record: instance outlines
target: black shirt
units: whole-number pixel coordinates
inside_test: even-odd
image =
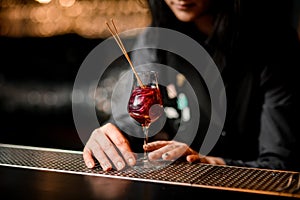
[[[274,48],[264,52],[267,49],[248,49],[235,58],[233,62],[225,62],[220,71],[225,87],[227,103],[226,117],[223,129],[215,145],[208,155],[222,157],[228,165],[277,169],[299,170],[300,162],[298,158],[299,145],[296,127],[296,119],[299,109],[298,103],[299,93],[293,69],[300,66],[298,56],[300,55],[298,39],[292,32],[281,45],[274,44]],[[175,137],[189,144],[195,150],[199,151],[206,134],[212,111],[208,92],[201,76],[193,66],[183,58],[170,52],[156,49],[144,49],[133,52],[132,58],[136,66],[149,63],[159,63],[173,67],[174,71],[170,70],[166,72],[158,67],[153,69],[160,72],[160,78],[175,88],[176,97],[168,95],[167,87],[161,88],[164,99],[164,105],[171,113],[166,113],[167,121],[157,122],[160,133],[151,136],[150,140],[165,139],[173,139],[178,132],[184,137]],[[122,108],[124,112],[118,111],[119,116],[115,115],[114,120],[121,130],[128,134],[132,143],[136,142],[135,136],[142,134],[138,127],[131,127],[130,123],[134,124],[126,112],[126,99],[123,106],[119,104],[117,109]],[[148,40],[147,34],[141,36],[138,40],[139,45],[156,41]],[[123,84],[123,93],[129,93],[131,83]],[[116,99],[128,98],[123,96]],[[192,129],[197,126],[197,130]],[[133,134],[134,130],[138,132]]]

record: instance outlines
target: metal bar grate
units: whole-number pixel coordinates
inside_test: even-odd
[[[54,171],[60,172],[117,178],[142,181],[181,185],[196,187],[201,187],[218,189],[271,195],[291,197],[300,197],[300,172],[248,168],[227,166],[217,166],[205,164],[192,164],[181,162],[176,162],[163,168],[156,170],[138,170],[130,168],[122,171],[117,171],[113,170],[109,172],[102,171],[101,167],[98,165],[93,169],[88,169],[85,165],[82,158],[82,152],[78,151],[72,151],[56,149],[32,147],[15,145],[0,144],[0,165],[5,166]]]

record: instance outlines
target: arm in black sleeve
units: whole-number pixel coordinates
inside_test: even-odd
[[[300,65],[299,58],[300,53],[299,43],[293,39],[293,44],[294,48],[287,47],[284,49],[276,49],[281,52],[277,54],[278,59],[274,55],[272,56],[273,60],[270,65],[263,70],[261,74],[261,87],[264,94],[264,101],[262,109],[260,131],[258,140],[259,144],[259,154],[257,159],[252,161],[248,161],[225,159],[225,162],[230,165],[261,168],[282,169],[300,171],[300,164],[299,155],[300,149],[299,136],[297,128],[297,122],[299,110],[299,88],[295,71]]]

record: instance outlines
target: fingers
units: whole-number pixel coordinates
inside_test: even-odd
[[[225,159],[219,158],[221,157],[206,156],[205,158],[205,162],[209,164],[218,165],[224,165],[226,164],[224,160]]]
[[[109,138],[111,141],[118,149],[122,155],[126,163],[131,166],[135,165],[136,161],[134,153],[131,150],[129,143],[126,138],[122,135],[116,127],[110,124],[103,126],[103,130]],[[123,164],[125,164],[124,162]]]
[[[187,155],[186,160],[191,163],[200,162],[201,162],[201,160],[198,154],[194,154],[190,155]]]
[[[107,156],[112,162],[117,169],[118,170],[119,170],[123,169],[126,165],[123,159],[120,155],[116,149],[114,145],[111,141],[107,136],[107,135],[103,133],[101,129],[97,129],[95,134],[97,139],[97,143],[99,144],[98,148],[93,151],[94,154],[98,161],[101,162],[101,161],[97,159],[101,159],[105,158],[101,155],[103,153],[105,153]],[[96,157],[95,153],[98,153],[99,158]],[[103,152],[101,154],[99,152]]]
[[[107,124],[102,127],[94,130],[85,147],[83,153],[83,157],[86,165],[90,168],[94,167],[95,163],[93,159],[93,155],[97,159],[103,170],[107,171],[112,169],[113,166],[115,166],[117,170],[121,170],[127,165],[134,165],[136,161],[135,157],[133,153],[130,148],[129,144],[125,137],[122,134],[113,124]]]
[[[201,155],[197,152],[190,148],[187,144],[174,141],[155,141],[157,142],[152,142],[147,145],[144,146],[144,149],[148,151],[153,151],[148,154],[150,160],[154,160],[161,159],[170,161],[173,160],[180,158],[178,157],[186,156],[186,160],[191,163],[198,162],[208,163],[209,162],[213,162],[216,160],[207,160],[206,157]]]
[[[170,145],[170,146],[165,148],[167,152],[162,154],[163,161],[164,160],[174,160],[179,158],[184,155],[188,148],[188,146],[184,144],[182,145]]]
[[[147,143],[149,144],[143,146],[144,149],[148,151],[153,151],[163,147],[171,143],[171,141],[153,141],[155,142]]]
[[[199,154],[198,155],[194,154],[190,155],[189,154],[186,158],[187,161],[192,163],[193,162],[199,162],[208,164],[217,165],[226,165],[225,161],[223,161],[225,160],[219,157],[208,156],[204,156]]]
[[[148,154],[150,160],[156,160],[161,158],[164,160],[168,160],[168,161],[176,159],[184,155],[188,148],[188,146],[187,145],[183,143],[179,143],[172,141],[158,141],[160,142],[151,143],[151,147],[147,148],[147,150],[150,149],[157,149],[152,152]]]
[[[95,130],[94,130],[85,147],[83,151],[83,158],[85,163],[87,167],[92,168],[96,165],[94,159],[95,157],[104,171],[109,171],[115,166],[117,170],[121,170],[127,165],[133,166],[136,162],[136,158],[134,153],[132,152],[128,141],[122,134],[117,127],[109,123]],[[189,162],[199,162],[211,164],[225,164],[224,160],[221,158],[205,156],[202,156],[190,148],[186,144],[174,141],[156,141],[144,145],[144,149],[148,151],[152,151],[148,154],[150,160],[164,159],[162,160],[172,161],[182,156],[186,156],[186,160]]]
[[[88,168],[93,168],[95,165],[94,159],[93,159],[91,150],[85,147],[83,153],[83,158],[85,163]]]
[[[87,166],[87,167],[92,168],[95,166],[95,163],[92,157],[92,155],[97,159],[100,165],[104,171],[108,171],[112,169],[112,166],[109,160],[98,143],[94,140],[89,140],[85,148],[84,147],[83,156],[84,160]]]

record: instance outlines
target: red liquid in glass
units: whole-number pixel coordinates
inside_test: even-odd
[[[150,125],[151,122],[153,122],[159,118],[163,111],[161,94],[159,89],[155,87],[149,86],[144,86],[143,88],[139,87],[135,88],[132,92],[129,100],[128,107],[128,111],[131,117],[141,124],[142,126],[146,126]]]

